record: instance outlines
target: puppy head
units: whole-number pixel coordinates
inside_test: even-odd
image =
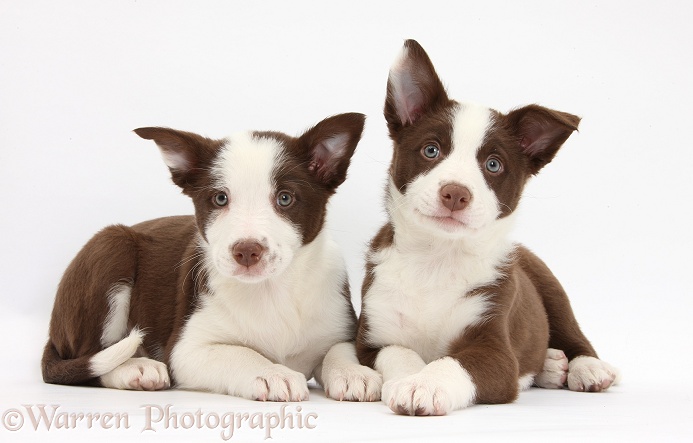
[[[238,133],[221,140],[213,140],[191,133],[165,128],[142,128],[134,130],[140,137],[156,141],[174,182],[194,201],[196,218],[209,264],[221,274],[246,282],[257,282],[281,274],[291,262],[297,251],[314,240],[323,227],[328,199],[345,179],[350,161],[363,130],[364,116],[360,114],[341,114],[322,121],[299,137],[293,137],[277,132],[252,132]]]
[[[580,119],[573,115],[533,105],[518,109],[506,114],[481,106],[456,102],[449,98],[428,56],[417,42],[409,39],[390,71],[384,112],[394,149],[390,173],[389,201],[392,211],[397,211],[420,227],[435,234],[454,237],[461,237],[489,226],[512,213],[516,208],[527,180],[552,160],[558,150],[577,127]]]

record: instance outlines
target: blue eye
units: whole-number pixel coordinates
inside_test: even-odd
[[[286,208],[290,206],[293,202],[294,201],[294,197],[290,193],[286,191],[283,191],[277,194],[277,205],[281,207]]]
[[[486,164],[485,166],[488,171],[493,174],[499,173],[502,169],[502,166],[501,161],[494,157],[491,157],[487,159]]]
[[[430,144],[425,146],[422,150],[422,154],[428,159],[433,159],[437,158],[440,154],[440,150],[436,145]]]
[[[216,205],[220,207],[226,206],[228,203],[228,197],[225,192],[219,192],[214,196],[213,200],[215,204]]]

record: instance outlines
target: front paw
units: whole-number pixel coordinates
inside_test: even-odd
[[[428,364],[423,370],[416,374],[399,379],[391,380],[385,383],[382,390],[382,399],[394,412],[404,415],[444,415],[450,412],[470,405],[473,401],[475,394],[475,388],[468,373],[453,359],[447,357]]]
[[[620,375],[618,370],[607,363],[593,357],[580,356],[569,362],[568,379],[568,386],[570,390],[584,392],[599,392],[608,389],[611,385],[615,384],[619,381]]]
[[[262,370],[261,374],[251,383],[251,392],[248,396],[248,398],[261,401],[276,401],[280,402],[293,401],[300,401],[307,400],[309,396],[309,392],[305,376],[301,373],[292,370],[282,365],[275,364]]]
[[[445,387],[440,386],[436,381],[424,379],[417,374],[400,380],[393,380],[386,382],[383,386],[382,399],[392,411],[402,415],[444,415],[452,410],[452,404],[450,396]]]
[[[382,376],[376,371],[367,367],[355,364],[350,364],[342,367],[332,369],[327,373],[323,374],[324,389],[327,396],[336,400],[359,401],[376,401],[380,399],[382,384]]]

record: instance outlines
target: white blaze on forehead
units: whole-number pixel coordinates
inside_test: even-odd
[[[473,165],[477,168],[476,154],[483,143],[488,130],[492,123],[492,118],[491,109],[473,104],[460,104],[453,118],[453,132],[452,136],[453,148],[449,158],[469,164]]]
[[[230,193],[229,197],[234,205],[250,203],[256,204],[265,203],[269,200],[274,192],[273,173],[283,154],[283,149],[277,140],[266,138],[256,138],[250,133],[245,132],[235,134],[229,137],[225,147],[220,154],[214,165],[212,173],[215,178],[214,185],[221,189],[227,189]]]
[[[486,138],[486,134],[491,126],[492,121],[491,109],[470,103],[464,103],[459,105],[454,117],[452,138],[455,152],[463,150],[476,158],[476,153],[479,149]]]

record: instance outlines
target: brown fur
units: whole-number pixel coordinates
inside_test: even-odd
[[[49,330],[49,340],[45,347],[42,362],[43,379],[48,383],[99,385],[99,380],[90,369],[90,358],[103,349],[101,337],[109,308],[106,295],[115,284],[125,284],[131,287],[128,330],[138,327],[146,333],[138,355],[167,363],[186,321],[196,308],[199,294],[207,288],[202,264],[202,251],[197,244],[206,241],[205,228],[221,209],[213,202],[217,192],[210,170],[217,155],[228,141],[210,139],[192,133],[165,128],[141,128],[134,131],[143,138],[154,140],[162,151],[185,159],[184,167],[170,167],[172,180],[194,201],[195,215],[162,218],[145,222],[129,227],[118,225],[108,227],[97,234],[84,246],[66,270],[57,292]],[[301,204],[277,211],[301,231],[304,245],[313,241],[323,227],[327,201],[346,177],[350,159],[360,138],[364,123],[364,115],[353,113],[328,117],[297,138],[274,132],[256,132],[255,137],[272,137],[285,146],[286,160],[273,174],[280,191],[285,186]],[[348,134],[348,140],[341,157],[330,156],[323,143],[337,134]],[[356,320],[346,282],[343,293],[353,319],[353,328],[349,332],[351,338],[355,335]]]
[[[462,332],[460,336],[449,344],[448,355],[454,357],[470,373],[477,390],[476,403],[505,403],[513,401],[518,396],[518,379],[527,374],[538,374],[542,369],[548,347],[564,350],[570,360],[578,356],[597,356],[577,324],[567,297],[560,284],[543,262],[523,246],[518,246],[502,269],[502,276],[493,284],[459,296],[469,296],[482,293],[487,295],[492,306],[486,320]],[[527,180],[553,159],[557,151],[579,124],[580,119],[576,116],[535,105],[531,105],[503,114],[493,110],[493,121],[477,154],[477,159],[489,186],[495,193],[502,209],[499,217],[505,217],[515,211]],[[418,88],[414,95],[420,99],[409,112],[397,111],[392,85],[389,81],[384,112],[394,147],[390,175],[396,187],[405,193],[409,183],[432,168],[452,150],[452,116],[458,103],[449,99],[427,55],[416,42],[409,40],[404,45],[408,48],[408,63],[414,67],[409,73]],[[368,317],[369,291],[378,270],[368,260],[362,290],[362,307],[357,336],[357,354],[362,364],[373,367],[380,349],[371,345],[368,340],[371,330]],[[396,244],[398,235],[389,221],[371,241],[369,254]],[[490,157],[499,159],[504,168],[498,174],[490,173],[483,166]],[[429,159],[422,155],[421,148],[432,143],[440,149],[439,159]]]
[[[544,308],[549,318],[550,334],[549,347],[562,350],[570,360],[580,356],[588,356],[598,358],[596,351],[582,332],[573,313],[568,297],[561,285],[544,262],[526,248],[518,248],[517,264],[531,279],[541,297]]]
[[[356,335],[356,344],[357,354],[361,364],[373,368],[379,349],[369,345],[367,338],[369,333],[369,329],[367,315],[367,301],[366,297],[375,277],[374,268],[374,264],[367,259],[365,277],[362,286],[362,291],[361,312],[358,321],[358,327]],[[394,229],[391,223],[386,223],[371,241],[369,247],[369,252],[375,252],[392,245],[394,241]]]
[[[87,359],[103,349],[99,340],[108,309],[105,295],[114,283],[125,282],[132,284],[130,308],[129,328],[137,326],[147,332],[140,355],[167,362],[172,343],[168,340],[177,334],[182,322],[174,321],[190,314],[197,294],[194,290],[196,274],[188,272],[198,264],[190,247],[197,232],[194,219],[191,215],[152,220],[130,227],[119,225],[106,228],[92,238],[79,253],[67,269],[58,290],[50,325],[50,338],[45,350],[42,364],[44,379],[47,383],[78,384],[93,381]],[[68,365],[73,358],[86,363],[77,372]],[[179,285],[185,285],[188,291],[178,291]]]

